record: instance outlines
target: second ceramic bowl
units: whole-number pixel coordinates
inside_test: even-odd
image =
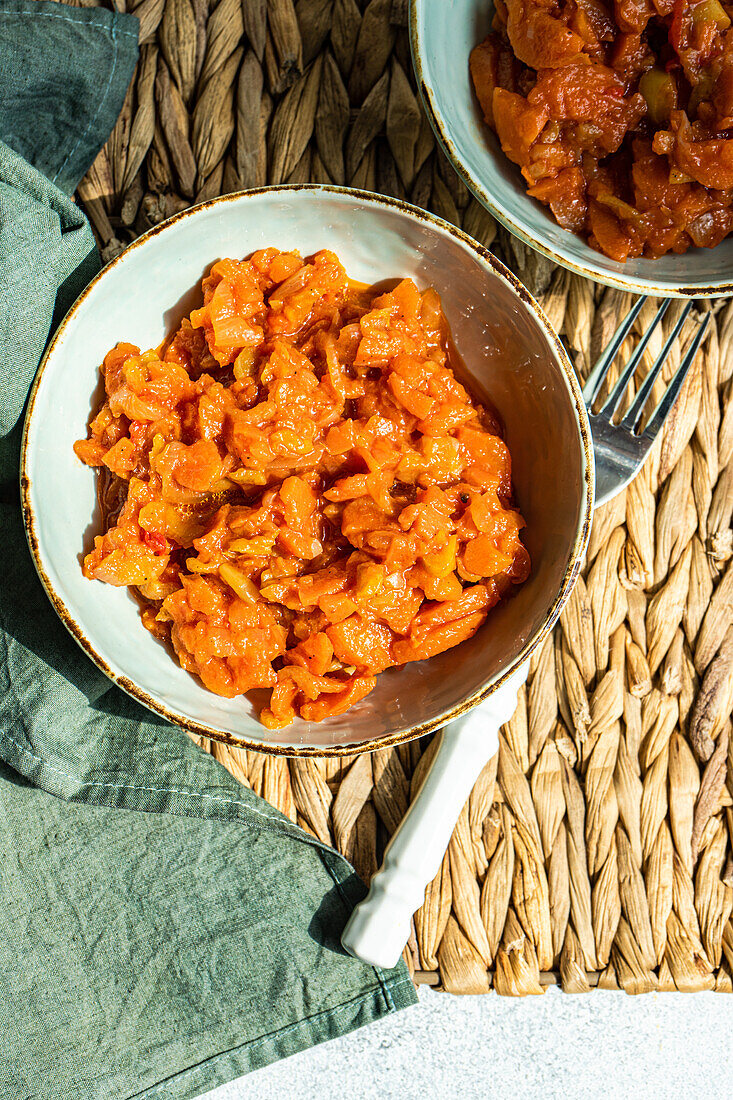
[[[584,276],[618,288],[654,296],[701,297],[733,295],[733,238],[729,238],[713,249],[693,249],[682,255],[670,255],[657,259],[637,259],[621,264],[592,249],[582,238],[558,226],[548,209],[526,194],[526,186],[518,168],[505,157],[496,137],[484,122],[469,76],[469,56],[473,47],[489,34],[493,10],[492,0],[411,0],[410,39],[417,82],[431,125],[454,168],[481,203],[514,234],[552,260]]]

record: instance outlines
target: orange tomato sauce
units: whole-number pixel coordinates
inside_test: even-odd
[[[618,261],[718,245],[733,229],[733,3],[728,0],[574,0],[559,5],[549,0],[496,0],[492,33],[471,52],[470,67],[473,84],[487,123],[495,132],[507,157],[520,166],[529,194],[549,207],[560,226],[584,236],[592,247]]]
[[[476,402],[456,377],[447,324],[436,292],[404,279],[387,292],[350,281],[334,253],[322,250],[310,259],[269,247],[244,260],[220,259],[203,280],[203,302],[159,350],[144,351],[122,342],[108,353],[101,368],[107,397],[74,450],[80,460],[103,471],[101,494],[106,527],[82,565],[86,577],[136,589],[143,601],[142,622],[159,638],[169,640],[181,665],[212,691],[230,698],[260,687],[272,690],[260,720],[270,728],[285,726],[298,715],[313,722],[342,713],[373,689],[376,675],[392,666],[431,657],[473,636],[490,608],[529,574],[529,557],[519,537],[523,521],[512,500],[510,456],[495,414]]]

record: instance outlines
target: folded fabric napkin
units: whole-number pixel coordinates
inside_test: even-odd
[[[19,441],[24,400],[50,331],[99,266],[91,230],[69,195],[110,131],[124,98],[137,56],[137,19],[96,8],[80,9],[35,0],[0,0],[0,385],[0,529],[5,563],[0,588],[0,1002],[0,1098],[192,1097],[224,1081],[415,1002],[415,993],[403,964],[388,973],[363,965],[342,953],[338,938],[353,905],[365,892],[349,864],[254,795],[178,729],[153,716],[113,686],[76,646],[53,611],[35,574],[22,527],[17,486]]]

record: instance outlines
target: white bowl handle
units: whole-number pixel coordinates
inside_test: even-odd
[[[346,951],[372,965],[388,969],[396,965],[409,936],[411,917],[423,902],[426,887],[438,871],[457,819],[483,766],[498,749],[498,730],[514,713],[518,691],[528,676],[527,662],[485,701],[448,725],[440,732],[438,750],[418,792],[386,849],[382,866],[374,876],[367,897],[355,907],[340,939]]]

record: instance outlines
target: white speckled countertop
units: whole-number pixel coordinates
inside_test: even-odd
[[[587,995],[569,996],[551,988],[541,997],[513,1000],[492,996],[455,998],[423,987],[418,1005],[370,1026],[287,1059],[208,1093],[203,1100],[342,1100],[347,1096],[360,1100],[491,1100],[508,1097],[518,1100],[628,1100],[639,1095],[651,1100],[725,1100],[733,1095],[733,994],[653,994],[635,998],[619,993],[596,991]]]

